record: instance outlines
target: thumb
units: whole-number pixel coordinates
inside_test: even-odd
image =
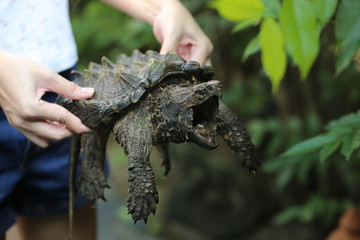
[[[52,91],[64,96],[75,100],[82,99],[87,99],[93,96],[95,91],[95,89],[94,88],[86,87],[81,87],[70,81],[55,73],[54,73],[50,82],[47,88]]]

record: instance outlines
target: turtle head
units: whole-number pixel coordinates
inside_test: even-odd
[[[203,148],[209,149],[213,149],[217,147],[216,134],[216,117],[218,113],[219,99],[221,96],[221,82],[216,80],[209,81],[189,86],[174,86],[169,88],[165,98],[161,99],[162,103],[161,112],[162,117],[165,121],[165,130],[163,127],[161,131],[166,131],[168,141],[180,143],[181,142],[192,142]]]

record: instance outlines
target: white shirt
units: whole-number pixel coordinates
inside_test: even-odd
[[[40,64],[48,67],[57,72],[68,69],[76,63],[78,59],[76,46],[71,27],[69,15],[69,4],[68,0],[0,0],[0,49],[15,54],[30,58]]]

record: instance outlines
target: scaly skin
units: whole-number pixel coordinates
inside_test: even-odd
[[[115,64],[103,57],[102,64],[91,63],[87,71],[75,73],[75,81],[78,85],[86,87],[94,87],[96,91],[92,99],[77,101],[60,96],[57,102],[79,117],[84,124],[94,132],[81,135],[80,142],[75,140],[71,151],[70,202],[73,201],[73,187],[75,179],[75,164],[80,147],[83,159],[78,187],[81,194],[90,199],[104,198],[103,193],[107,185],[104,173],[104,162],[107,138],[111,130],[114,134],[116,139],[124,149],[129,159],[128,171],[130,185],[129,189],[128,210],[135,222],[141,220],[146,223],[149,214],[154,213],[159,199],[149,158],[153,145],[159,145],[166,175],[170,170],[170,162],[167,146],[170,142],[180,143],[187,142],[192,142],[205,149],[213,149],[217,147],[216,134],[223,136],[226,142],[250,172],[256,172],[256,168],[261,165],[257,162],[257,156],[251,140],[239,118],[229,109],[219,101],[221,94],[221,81],[211,80],[214,72],[213,68],[208,66],[201,67],[196,61],[186,61],[173,52],[165,55],[161,55],[153,51],[149,51],[143,54],[135,50],[130,57],[124,55],[120,56]],[[70,216],[72,216],[72,203],[70,203]]]
[[[241,120],[224,104],[220,102],[219,105],[219,113],[216,120],[218,126],[217,130],[218,134],[222,136],[232,151],[237,155],[238,159],[242,162],[243,166],[247,167],[250,172],[255,174],[260,164],[257,160],[258,159],[256,151],[254,146],[251,141],[251,139],[246,130]]]
[[[129,190],[129,197],[127,201],[128,212],[131,214],[135,223],[139,220],[144,220],[145,224],[150,213],[155,213],[156,205],[158,202],[158,194],[150,161],[150,155],[152,147],[152,130],[149,118],[145,118],[142,116],[149,116],[148,109],[139,107],[130,112],[117,121],[113,129],[116,139],[123,148],[128,156],[129,160],[128,168],[130,185]],[[127,124],[130,122],[134,124]]]
[[[105,187],[108,187],[105,176],[104,169],[105,154],[107,141],[109,135],[109,131],[103,130],[105,131],[95,131],[90,133],[82,134],[81,137],[81,146],[90,146],[92,147],[82,148],[82,167],[78,184],[78,188],[80,193],[85,197],[91,200],[94,200],[100,198],[104,198],[104,191]]]

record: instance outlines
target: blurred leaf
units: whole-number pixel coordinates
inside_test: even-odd
[[[354,58],[359,47],[359,46],[355,44],[349,45],[351,46],[341,48],[341,52],[340,50],[336,59],[336,74],[337,76],[342,72],[350,65]]]
[[[342,140],[342,144],[340,149],[340,153],[347,159],[345,160],[349,160],[349,159],[353,151],[353,149],[351,147],[352,140],[354,136],[354,134],[348,134],[350,135],[345,135]]]
[[[323,128],[323,125],[320,120],[318,115],[316,113],[312,112],[310,112],[306,117],[305,119],[306,135],[311,136],[313,136],[317,134],[319,130],[319,129]]]
[[[338,127],[340,128],[335,128],[330,130],[328,133],[328,135],[334,136],[337,137],[341,137],[345,135],[350,134],[353,132],[353,129],[348,127]]]
[[[336,73],[339,74],[348,66],[356,54],[359,48],[360,44],[360,0],[342,0],[339,5],[339,8],[336,16],[335,27],[335,33],[338,44],[342,53],[337,59],[336,66]]]
[[[242,61],[244,61],[250,56],[254,54],[260,50],[260,40],[259,35],[256,35],[248,44],[245,49],[244,52],[242,59]]]
[[[313,6],[317,17],[322,27],[326,24],[333,15],[336,9],[337,4],[337,0],[311,0],[311,2]]]
[[[323,147],[320,151],[319,156],[321,162],[322,162],[326,159],[332,154],[333,154],[336,149],[340,146],[341,140],[340,138],[337,138]]]
[[[274,217],[273,222],[277,225],[281,225],[289,222],[292,220],[297,219],[301,212],[301,209],[298,207],[292,206],[294,207],[291,207],[287,208],[278,214]]]
[[[313,167],[316,162],[312,158],[308,157],[309,158],[303,159],[303,160],[299,166],[297,173],[297,178],[300,184],[301,183],[305,183],[309,176],[309,173],[310,171]]]
[[[287,185],[294,174],[295,168],[289,167],[285,168],[284,168],[279,174],[276,180],[276,188],[279,189],[285,189],[283,188]]]
[[[323,161],[329,157],[332,154],[340,147],[340,153],[348,160],[354,150],[360,147],[360,121],[359,112],[356,113],[348,114],[336,120],[331,121],[326,128],[327,132],[323,134],[306,140],[295,145],[289,149],[284,153],[284,156],[299,155],[304,154],[315,151],[321,148],[319,155],[320,160]]]
[[[284,34],[286,47],[289,54],[300,69],[301,78],[305,79],[319,52],[319,29],[316,23],[316,19],[311,4],[306,0],[284,0],[282,8],[280,12],[280,24]]]
[[[278,19],[281,7],[281,5],[279,0],[263,0],[263,2],[265,5],[265,10],[264,17],[271,17],[275,19]]]
[[[326,127],[327,130],[329,130],[337,128],[349,128],[360,127],[360,111],[357,111],[359,112],[348,114],[343,116],[338,119],[331,121]]]
[[[351,203],[347,200],[332,198],[324,197],[317,195],[315,195],[310,197],[306,203],[299,205],[292,206],[285,209],[275,216],[273,220],[275,224],[280,225],[287,223],[293,220],[299,220],[303,222],[309,222],[315,220],[315,218],[321,218],[322,222],[331,223],[337,215],[343,212]]]
[[[260,18],[263,14],[264,10],[264,6],[261,0],[240,0],[242,1],[236,0],[215,0],[210,3],[210,6],[216,9],[220,14],[220,15],[229,20],[239,22],[237,21],[242,21],[244,20]]]
[[[278,24],[274,19],[268,17],[263,20],[260,30],[261,56],[262,64],[265,70],[270,78],[273,85],[273,91],[275,94],[278,90],[280,82],[284,75],[286,67],[286,56],[284,48],[284,42],[282,32]]]
[[[255,145],[257,145],[261,143],[264,139],[266,132],[266,127],[263,121],[254,119],[256,120],[249,121],[248,123],[248,127],[247,127],[250,133],[251,137],[251,138]]]
[[[354,150],[360,147],[360,129],[357,129],[354,134],[351,144],[351,147],[349,147],[353,150]]]
[[[237,24],[236,25],[233,29],[232,32],[235,33],[245,29],[251,26],[255,26],[255,25],[259,24],[260,20],[260,18],[255,18],[257,19],[250,19],[242,21]]]
[[[318,136],[308,139],[293,146],[284,153],[284,156],[296,155],[308,153],[317,150],[327,144],[337,139],[336,138],[336,137],[328,135],[318,135]]]

